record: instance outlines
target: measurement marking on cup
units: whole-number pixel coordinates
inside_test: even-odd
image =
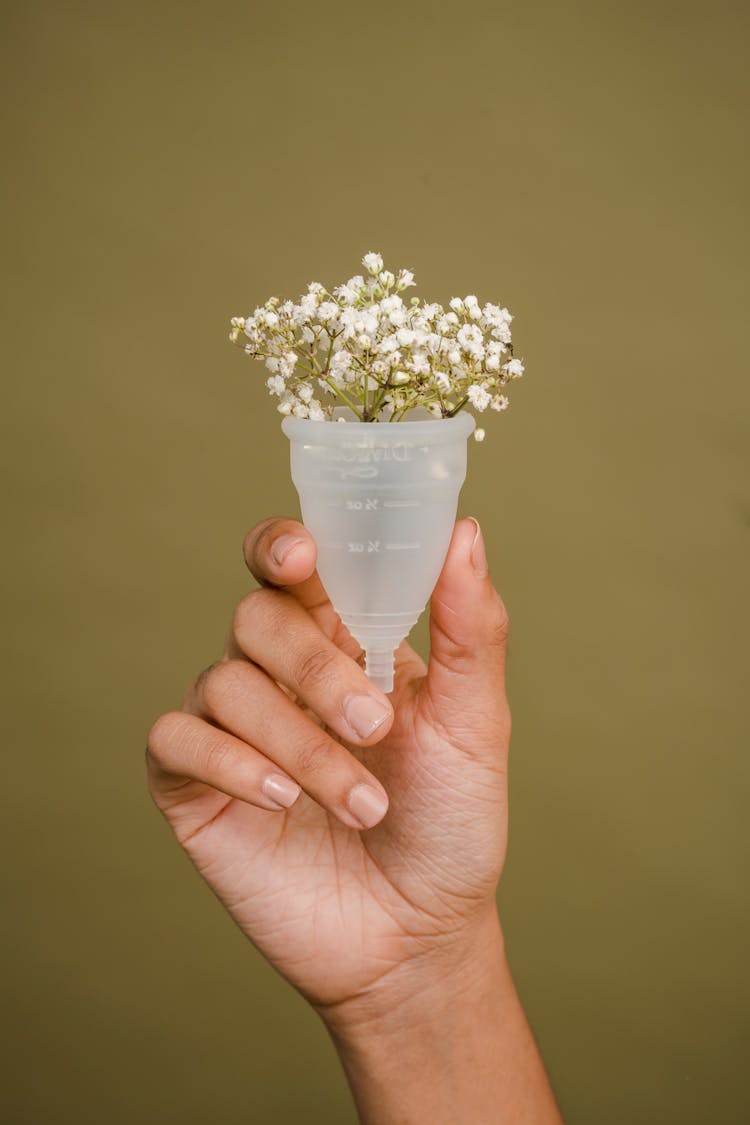
[[[347,548],[348,552],[359,553],[371,553],[381,551],[381,540],[368,540],[365,542],[347,542]]]
[[[385,546],[386,550],[412,550],[417,549],[422,545],[419,543],[387,543]]]
[[[377,511],[379,506],[379,499],[375,497],[368,497],[363,499],[347,499],[345,505],[347,510],[354,510]]]
[[[383,507],[394,508],[402,508],[419,506],[419,502],[415,500],[383,500]]]

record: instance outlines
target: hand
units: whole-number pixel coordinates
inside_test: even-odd
[[[361,649],[338,619],[315,571],[316,545],[303,526],[288,519],[270,519],[253,528],[244,541],[245,562],[262,587],[246,596],[236,609],[222,659],[201,674],[185,695],[181,710],[161,715],[149,732],[147,761],[151,794],[191,859],[239,925],[267,957],[329,1020],[366,1002],[390,1004],[396,982],[419,967],[438,979],[496,934],[495,893],[506,850],[506,765],[511,723],[504,682],[508,617],[489,576],[481,533],[475,520],[458,521],[430,607],[430,666],[404,641],[397,652],[394,690],[389,701],[363,674]]]

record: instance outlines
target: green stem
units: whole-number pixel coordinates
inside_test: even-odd
[[[323,381],[327,384],[334,394],[343,400],[355,413],[359,414],[359,408],[360,404],[351,399],[348,395],[339,388],[327,377],[323,377]]]
[[[462,409],[465,404],[469,401],[467,395],[463,399],[462,398],[451,411],[449,411],[446,417],[453,417],[458,411]]]

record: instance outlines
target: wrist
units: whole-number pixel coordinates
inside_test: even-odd
[[[488,990],[495,992],[498,986],[510,976],[496,905],[493,900],[473,925],[457,935],[446,937],[444,944],[427,950],[395,967],[362,993],[339,1003],[317,1009],[338,1049],[355,1048],[361,1039],[370,1044],[377,1040],[390,1041],[406,1033],[411,1035],[421,1027],[428,1034],[430,1028],[444,1023],[445,1018],[453,1018],[460,1009],[474,1008],[479,998]]]
[[[471,933],[463,934],[445,948],[400,966],[365,994],[325,1010],[318,1009],[327,1026],[347,1076],[362,1125],[449,1125],[462,1120],[477,1125],[494,1125],[501,1120],[521,1125],[563,1125],[509,971],[495,904]]]

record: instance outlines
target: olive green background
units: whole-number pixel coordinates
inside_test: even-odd
[[[228,319],[275,294],[297,296],[312,278],[332,285],[359,271],[363,252],[381,250],[390,268],[413,267],[421,296],[442,301],[470,292],[509,305],[527,377],[511,386],[511,410],[487,418],[485,445],[473,445],[460,511],[483,522],[494,578],[511,612],[509,690],[513,712],[511,852],[499,899],[517,981],[570,1123],[736,1123],[750,1118],[747,1076],[748,539],[747,154],[747,10],[740,2],[435,4],[31,3],[3,5],[3,405],[5,725],[5,1076],[0,1117],[12,1124],[353,1122],[351,1099],[322,1023],[238,933],[172,841],[145,791],[143,753],[149,724],[177,704],[188,681],[219,655],[232,607],[251,585],[239,552],[245,530],[271,513],[298,513],[278,418],[262,385],[263,371],[227,342]]]

